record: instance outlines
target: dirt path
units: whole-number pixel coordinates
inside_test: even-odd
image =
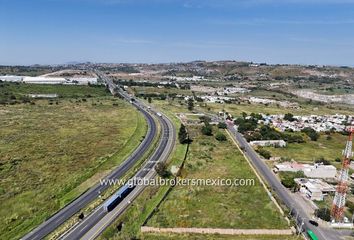
[[[159,228],[143,226],[141,228],[141,232],[164,233],[190,233],[209,234],[213,234],[234,235],[292,235],[293,233],[291,229],[230,229],[208,228]]]

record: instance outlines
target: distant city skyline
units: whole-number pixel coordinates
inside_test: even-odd
[[[354,0],[191,0],[35,0],[31,1],[21,0],[0,0],[0,28],[1,32],[0,43],[0,65],[62,64],[74,61],[82,62],[117,63],[155,63],[188,62],[196,60],[216,61],[221,60],[231,60],[275,64],[303,64],[349,66],[354,66]]]

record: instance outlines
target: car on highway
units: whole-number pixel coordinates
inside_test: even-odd
[[[309,223],[312,224],[312,225],[317,227],[319,225],[318,222],[317,222],[313,220],[309,220]]]

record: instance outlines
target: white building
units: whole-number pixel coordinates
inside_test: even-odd
[[[97,78],[95,77],[73,77],[69,78],[69,80],[70,81],[74,84],[84,85],[93,84],[97,84]]]
[[[21,82],[23,78],[22,76],[6,75],[4,76],[0,76],[0,80],[2,81],[17,82]]]
[[[312,165],[306,164],[300,164],[296,162],[285,162],[280,164],[276,164],[273,170],[275,172],[294,172],[303,171],[305,176],[309,178],[335,178],[337,171],[335,167],[331,165],[316,164]]]
[[[304,175],[309,178],[335,178],[337,171],[335,167],[331,165],[315,164],[315,165],[303,169]]]
[[[335,187],[319,179],[314,179],[296,178],[294,180],[300,188],[300,192],[309,199],[311,200],[322,201],[327,194],[336,192],[335,191]]]
[[[252,141],[249,143],[253,146],[265,146],[282,147],[286,147],[286,142],[283,140],[261,140],[259,141]]]
[[[29,94],[28,96],[32,98],[57,98],[58,96],[58,94]]]
[[[25,77],[23,78],[23,82],[31,84],[63,84],[68,82],[67,79],[60,77],[44,77],[38,76],[40,77]]]

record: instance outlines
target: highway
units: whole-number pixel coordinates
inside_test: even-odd
[[[73,239],[94,239],[100,235],[115,219],[121,215],[124,211],[146,186],[142,185],[139,185],[126,197],[123,200],[115,209],[107,213],[103,208],[103,204],[98,207],[88,216],[84,220],[64,234],[60,239],[70,240]],[[160,121],[162,135],[155,151],[152,155],[139,171],[136,174],[133,178],[143,179],[142,178],[150,179],[156,176],[155,165],[159,162],[163,162],[167,160],[174,146],[176,133],[172,123],[166,116],[158,116],[159,123]],[[142,106],[143,104],[135,100],[136,104]],[[156,113],[155,111],[151,110],[151,111]]]
[[[314,232],[317,235],[318,239],[327,240],[338,240],[342,236],[348,235],[351,231],[346,230],[342,231],[335,230],[330,228],[316,227],[309,223],[308,216],[301,206],[291,196],[288,191],[280,182],[273,173],[258,155],[239,132],[234,129],[233,124],[228,124],[228,130],[237,142],[248,158],[267,183],[270,188],[275,192],[282,201],[290,210],[292,215],[296,221],[299,228],[305,231],[310,230]]]
[[[107,189],[110,185],[105,185],[98,183],[92,187],[84,193],[63,208],[61,209],[40,225],[30,232],[21,238],[24,240],[35,240],[42,239],[49,234],[91,202],[99,197],[101,193]],[[155,121],[150,112],[147,111],[139,105],[135,103],[132,104],[144,115],[148,125],[148,130],[146,135],[144,139],[135,151],[120,165],[107,176],[104,178],[108,180],[118,179],[122,177],[127,171],[135,165],[138,161],[147,151],[152,143],[154,139],[157,134],[157,126]],[[116,86],[110,81],[106,82],[112,94],[116,95]],[[126,94],[122,92],[122,96],[127,100],[130,101],[130,97]]]

